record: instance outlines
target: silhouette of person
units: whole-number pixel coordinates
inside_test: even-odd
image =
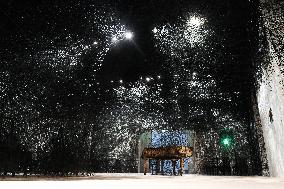
[[[273,118],[272,109],[270,107],[269,114],[270,122],[272,123],[273,122]]]

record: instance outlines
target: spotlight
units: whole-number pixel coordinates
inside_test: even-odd
[[[152,30],[155,35],[158,31],[156,27]]]
[[[146,81],[149,82],[150,82],[151,78],[150,77],[146,77]]]
[[[224,145],[228,146],[230,143],[230,139],[229,138],[225,138],[222,142]]]
[[[190,18],[188,22],[188,25],[192,27],[197,27],[201,26],[204,22],[202,19],[195,16],[194,16],[190,17]]]
[[[220,139],[221,145],[224,149],[228,150],[232,148],[234,143],[234,137],[230,134],[222,134],[220,137],[221,141]]]
[[[131,32],[125,32],[124,37],[125,35],[125,38],[129,40],[133,38],[133,33]]]
[[[84,50],[89,49],[89,46],[87,45],[83,47]]]

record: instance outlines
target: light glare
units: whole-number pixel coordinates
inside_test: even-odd
[[[227,138],[226,139],[225,138],[223,142],[224,144],[225,145],[229,145],[229,139]]]
[[[190,18],[188,22],[189,26],[193,27],[197,27],[201,26],[204,22],[203,20],[195,16],[194,16],[190,17]]]
[[[158,32],[157,28],[155,27],[153,30],[153,32],[154,34]]]
[[[125,34],[125,38],[129,40],[133,38],[133,33],[131,32],[126,32]]]

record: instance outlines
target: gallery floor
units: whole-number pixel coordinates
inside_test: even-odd
[[[184,189],[225,189],[284,189],[284,177],[272,178],[274,177],[252,177],[208,176],[194,175],[172,176],[148,175],[144,176],[143,174],[110,174],[104,173],[102,174],[92,174],[92,176],[86,177],[69,177],[65,178],[59,177],[29,177],[25,178],[21,177],[9,178],[0,178],[0,188],[14,188],[29,189],[33,188],[42,189],[69,188],[67,189],[78,188],[94,189],[105,188],[141,189],[160,188],[169,188],[173,189],[177,188]]]

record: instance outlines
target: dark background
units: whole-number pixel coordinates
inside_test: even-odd
[[[254,67],[251,61],[256,47],[257,25],[257,1],[239,0],[134,0],[82,1],[45,1],[41,0],[33,1],[8,0],[0,2],[0,35],[1,111],[1,134],[2,171],[16,170],[19,164],[24,168],[31,158],[34,162],[35,170],[55,172],[63,172],[67,170],[85,170],[88,163],[97,160],[113,147],[113,141],[104,143],[105,147],[98,147],[105,141],[99,133],[107,130],[108,120],[116,119],[107,115],[127,115],[124,119],[128,126],[132,124],[135,116],[127,112],[122,112],[123,105],[129,105],[143,117],[162,115],[168,124],[160,126],[173,129],[189,129],[206,132],[213,128],[220,135],[226,127],[234,122],[240,123],[234,132],[245,138],[249,143],[253,143],[249,129],[252,118],[251,107],[251,97],[254,87]],[[164,25],[175,25],[179,26],[187,13],[202,15],[206,20],[206,28],[212,32],[202,46],[177,49],[184,56],[179,59],[172,58],[166,53],[159,51],[153,36],[153,28]],[[162,84],[161,91],[162,104],[148,101],[145,96],[141,98],[143,112],[136,108],[137,103],[131,101],[132,98],[122,100],[117,98],[112,91],[122,85],[118,81],[123,79],[123,86],[129,89],[147,77],[156,78],[162,76],[159,80],[155,79],[147,84],[150,89],[149,96],[154,94],[157,86]],[[108,25],[110,15],[134,33],[133,41],[121,41],[107,51],[104,51],[107,44],[107,33],[99,30],[104,25]],[[197,73],[197,81],[206,83],[212,79],[217,83],[205,92],[210,94],[210,98],[197,98],[202,93],[198,87],[192,89],[184,85],[191,76],[183,73],[184,68]],[[56,53],[63,48],[65,53],[71,51],[66,58],[60,59]],[[84,46],[92,44],[95,39],[100,44],[86,51],[82,50]],[[138,123],[133,130],[139,134],[144,131]],[[72,56],[76,58],[76,66],[69,66]],[[98,54],[104,52],[103,61],[99,61]],[[212,116],[213,110],[219,110],[219,116]],[[245,147],[240,147],[240,153],[246,151]],[[228,114],[230,119],[221,118]],[[73,53],[72,48],[74,44],[77,45]],[[179,73],[178,79],[174,78],[176,73]],[[91,148],[87,141],[92,140]],[[185,67],[172,66],[181,64]],[[177,86],[177,93],[172,92]],[[79,56],[76,48],[81,50]],[[75,166],[70,169],[70,163]],[[250,157],[250,153],[243,156]]]

